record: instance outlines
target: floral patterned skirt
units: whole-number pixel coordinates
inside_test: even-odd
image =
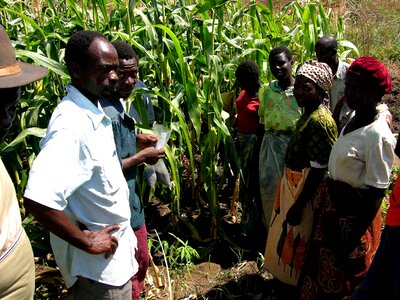
[[[381,214],[380,210],[369,221],[361,215],[363,200],[357,189],[348,188],[344,185],[332,187],[332,180],[328,178],[322,182],[314,200],[317,205],[315,212],[313,229],[303,271],[299,281],[300,299],[350,299],[356,288],[361,282],[367,271],[373,259],[380,241],[381,225]],[[333,198],[332,191],[336,194]]]

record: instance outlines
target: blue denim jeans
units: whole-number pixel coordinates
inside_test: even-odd
[[[377,252],[371,265],[364,279],[353,295],[352,300],[386,299],[384,300],[400,299],[400,226],[393,227],[389,226],[385,226]]]

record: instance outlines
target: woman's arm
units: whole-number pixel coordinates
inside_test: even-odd
[[[296,201],[288,211],[286,216],[286,220],[290,225],[295,226],[300,224],[302,219],[302,214],[303,210],[308,202],[312,199],[313,195],[317,189],[322,180],[327,169],[325,168],[312,168],[312,166],[307,177],[302,191]]]

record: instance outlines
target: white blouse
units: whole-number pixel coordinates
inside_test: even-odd
[[[345,126],[341,132],[338,139],[334,145],[331,152],[328,165],[329,172],[332,179],[341,181],[347,183],[356,188],[366,188],[369,186],[384,189],[389,185],[392,164],[394,159],[394,149],[396,140],[389,127],[384,116],[381,113],[374,122],[344,135]]]

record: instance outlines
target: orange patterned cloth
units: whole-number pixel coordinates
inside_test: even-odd
[[[377,212],[373,220],[365,220],[360,214],[362,199],[356,189],[348,188],[344,186],[332,188],[332,179],[327,179],[322,182],[314,199],[317,206],[315,213],[313,231],[310,241],[306,260],[301,277],[299,281],[300,293],[300,299],[304,300],[321,299],[350,299],[356,287],[360,284],[372,261],[380,241],[381,225],[381,210]],[[335,191],[335,198],[331,195]]]
[[[264,268],[270,272],[281,281],[287,284],[296,285],[304,262],[307,242],[312,229],[313,211],[313,206],[311,201],[304,207],[302,222],[297,226],[292,226],[286,223],[286,213],[296,200],[302,190],[310,169],[306,168],[301,171],[294,171],[286,167],[280,182],[275,201],[274,209],[271,218],[265,254]]]

